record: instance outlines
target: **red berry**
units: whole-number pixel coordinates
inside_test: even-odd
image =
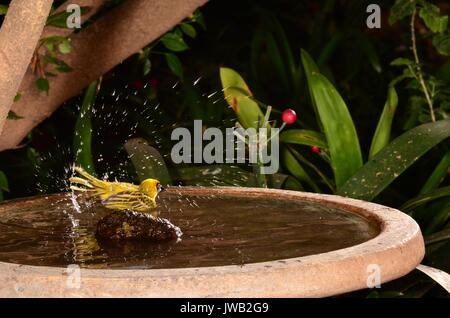
[[[321,150],[320,148],[316,146],[312,146],[311,149],[312,152],[318,154],[322,151]]]
[[[287,109],[283,111],[282,116],[282,121],[288,125],[295,123],[296,119],[297,121],[297,116],[294,110],[290,109]]]
[[[144,85],[142,81],[138,79],[138,80],[133,81],[132,86],[134,89],[138,90],[142,89]]]

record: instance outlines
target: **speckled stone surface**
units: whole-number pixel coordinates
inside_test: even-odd
[[[382,283],[401,277],[415,268],[424,257],[424,242],[419,228],[413,219],[400,211],[376,204],[336,196],[280,190],[224,187],[222,188],[176,188],[175,192],[190,195],[222,195],[264,197],[272,197],[277,200],[285,198],[318,202],[350,211],[361,215],[379,224],[381,231],[379,235],[368,241],[358,245],[326,253],[275,261],[247,264],[243,266],[225,266],[178,269],[123,270],[81,269],[79,282],[73,282],[70,269],[65,268],[21,265],[0,262],[0,297],[7,297],[324,297],[366,288],[378,271]]]

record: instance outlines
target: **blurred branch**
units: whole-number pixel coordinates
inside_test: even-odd
[[[52,0],[38,0],[34,1],[22,0],[12,0],[5,18],[0,30],[0,130],[2,129],[20,84],[25,74],[44,27],[51,8]]]
[[[49,78],[50,88],[47,96],[36,88],[34,75],[29,71],[21,86],[22,98],[14,104],[12,109],[21,119],[7,121],[0,137],[0,150],[13,149],[21,142],[28,132],[49,116],[66,100],[80,93],[90,82],[94,81],[133,54],[162,35],[187,16],[193,13],[196,8],[204,4],[207,0],[150,0],[132,1],[128,0],[101,17],[91,25],[72,36],[72,52],[62,57],[65,62],[73,68],[72,72],[59,74],[55,77]]]

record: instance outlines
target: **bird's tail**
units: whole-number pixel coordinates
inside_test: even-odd
[[[91,175],[82,168],[78,166],[74,166],[74,171],[82,177],[75,177],[68,178],[71,184],[70,189],[83,192],[88,192],[92,191],[97,192],[104,189],[106,185],[106,182],[98,179]]]

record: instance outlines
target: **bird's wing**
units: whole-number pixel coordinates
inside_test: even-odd
[[[141,196],[142,196],[139,192],[135,191],[123,191],[125,192],[116,193],[111,195],[105,199],[102,200],[102,204],[106,207],[110,209],[122,210],[127,209],[138,211],[148,210],[150,208],[143,201],[142,203]]]

